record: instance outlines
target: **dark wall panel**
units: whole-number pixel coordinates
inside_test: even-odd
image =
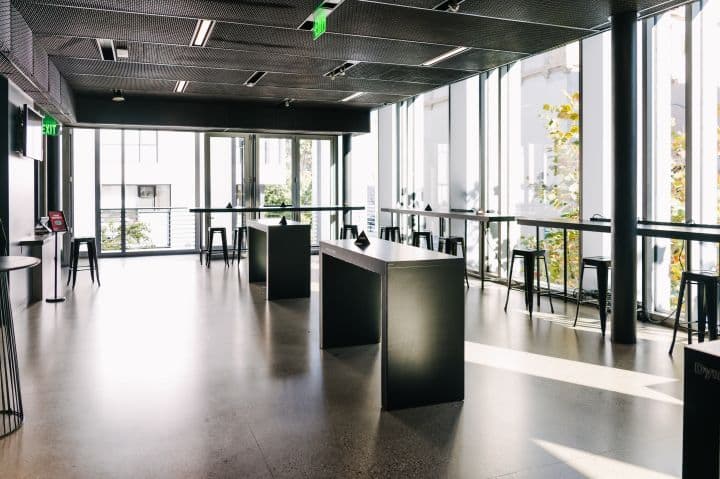
[[[370,108],[295,107],[287,108],[273,103],[183,100],[167,98],[143,97],[134,96],[131,100],[118,104],[112,103],[106,95],[78,95],[76,99],[76,113],[77,123],[83,125],[123,125],[188,128],[263,130],[276,130],[306,132],[365,133],[370,131]]]

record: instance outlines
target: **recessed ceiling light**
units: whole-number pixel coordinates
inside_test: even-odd
[[[422,66],[431,66],[442,61],[466,51],[470,47],[458,47],[445,53],[423,63],[422,62]]]
[[[365,92],[356,92],[340,100],[342,102],[347,102],[359,97],[365,94]]]
[[[199,19],[196,26],[191,42],[191,46],[195,46],[200,47],[205,46],[215,25],[215,21],[204,19]]]
[[[188,82],[184,80],[179,80],[176,84],[174,91],[177,93],[181,93],[185,91]]]
[[[117,102],[122,102],[126,101],[121,90],[117,89],[113,91],[113,94],[112,101]]]
[[[116,48],[116,52],[117,58],[121,58],[125,59],[129,58],[129,52],[127,48]]]

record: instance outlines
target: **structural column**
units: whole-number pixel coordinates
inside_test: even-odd
[[[635,328],[637,309],[636,287],[637,267],[637,66],[637,12],[625,12],[611,17],[612,31],[612,54],[613,158],[612,235],[611,239],[613,276],[612,287],[612,342],[632,345],[637,341]]]
[[[351,181],[352,155],[352,134],[347,133],[342,135],[342,188],[343,193],[342,204],[346,206],[352,203]],[[350,213],[343,212],[343,223],[351,223]]]
[[[47,163],[46,177],[47,185],[47,210],[62,210],[62,195],[61,191],[62,177],[62,146],[61,137],[59,134],[56,136],[50,136],[46,137],[47,141],[46,145],[47,151],[46,157]],[[42,214],[46,215],[47,211]]]

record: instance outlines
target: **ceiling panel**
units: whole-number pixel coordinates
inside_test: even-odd
[[[389,81],[401,81],[428,84],[431,85],[440,85],[458,81],[471,75],[471,72],[456,70],[395,65],[389,65],[365,63],[361,63],[348,70],[346,74],[347,77],[356,78],[375,79]]]
[[[384,105],[389,104],[396,103],[404,99],[404,97],[396,95],[387,94],[367,93],[345,103],[349,104],[353,104],[378,105]]]
[[[629,11],[638,11],[642,14],[644,10],[660,8],[665,9],[669,6],[685,3],[685,0],[515,0],[511,1],[503,0],[464,0],[460,5],[458,14],[483,16],[520,21],[588,29],[607,24],[611,14]],[[426,9],[432,9],[442,2],[442,0],[372,0],[373,3],[380,3]]]
[[[90,9],[109,10],[155,15],[217,20],[278,26],[283,27],[296,28],[312,13],[319,2],[318,0],[166,0],[59,0],[53,1],[43,0],[34,2],[62,6],[81,7]]]
[[[54,5],[36,4],[26,0],[14,0],[16,5],[34,33],[85,37],[158,43],[190,44],[197,20],[123,13],[111,11],[60,7]]]
[[[527,56],[524,54],[486,50],[471,49],[465,52],[438,63],[434,65],[440,68],[464,70],[479,71],[484,71],[515,61]]]
[[[259,84],[266,86],[281,86],[293,88],[298,88],[332,90],[338,90],[348,92],[358,91],[380,93],[390,93],[402,96],[409,96],[423,93],[434,86],[426,84],[360,79],[349,77],[340,77],[333,80],[327,77],[308,75],[292,75],[271,73],[262,78]]]
[[[214,84],[205,83],[192,83],[188,85],[187,92],[197,94],[215,94],[230,95],[236,98],[277,98],[279,103],[283,98],[290,98],[300,100],[315,100],[332,102],[336,102],[348,96],[351,92],[328,91],[322,90],[310,90],[270,87],[271,86],[258,86],[251,88],[240,85]]]
[[[418,65],[447,51],[448,47],[435,45],[341,35],[325,34],[314,42],[311,34],[306,31],[270,28],[226,23],[218,23],[207,46],[222,48],[264,52],[266,55],[285,54],[341,60],[365,61],[398,64]],[[328,18],[335,17],[337,12]]]
[[[64,75],[77,74],[82,74],[136,78],[156,79],[177,81],[182,80],[204,82],[233,83],[244,83],[253,71],[219,69],[200,68],[180,66],[169,66],[144,63],[116,62],[97,60],[89,60],[65,58],[55,58],[55,64]]]
[[[73,88],[83,90],[89,90],[106,92],[109,98],[110,92],[114,89],[120,89],[124,91],[147,91],[172,92],[176,84],[176,81],[142,79],[128,78],[70,74],[65,76],[67,80]]]
[[[328,31],[349,34],[409,41],[422,40],[429,43],[526,53],[537,52],[578,39],[590,32],[586,30],[509,21],[500,19],[467,15],[459,15],[447,12],[404,7],[377,3],[369,3],[355,0],[343,3],[327,20]]]

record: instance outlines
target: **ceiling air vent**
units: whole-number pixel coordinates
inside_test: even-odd
[[[359,62],[348,61],[339,66],[323,75],[333,80],[337,77],[343,77],[347,71],[359,63]]]
[[[98,46],[102,59],[108,61],[116,61],[116,52],[114,43],[112,39],[97,39]]]
[[[266,73],[267,72],[261,71],[257,71],[252,74],[244,84],[249,87],[253,87]]]
[[[460,4],[465,0],[447,0],[442,2],[433,8],[435,10],[445,11],[452,12],[458,12],[460,8]]]
[[[314,16],[316,11],[321,8],[325,10],[327,15],[333,12],[338,6],[344,2],[344,0],[326,0],[321,3],[300,25],[298,28],[300,30],[312,31],[314,24]]]

